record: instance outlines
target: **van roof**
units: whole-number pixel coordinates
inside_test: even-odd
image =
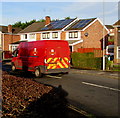
[[[34,43],[37,42],[68,42],[64,40],[39,40],[37,41],[31,41],[31,43],[34,42]],[[28,41],[28,43],[29,43],[29,42]]]

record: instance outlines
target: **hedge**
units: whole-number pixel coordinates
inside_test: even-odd
[[[72,63],[73,67],[79,68],[90,69],[101,69],[102,65],[102,59],[100,58],[96,58],[94,57],[94,53],[85,53],[73,52],[75,53],[71,53]]]

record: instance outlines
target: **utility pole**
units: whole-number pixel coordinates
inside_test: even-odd
[[[105,70],[105,36],[104,38],[105,34],[105,31],[103,26],[103,42],[102,41],[103,45],[103,70]],[[103,1],[103,24],[104,26],[104,0]]]

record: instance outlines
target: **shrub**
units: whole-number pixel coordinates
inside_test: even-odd
[[[72,62],[73,66],[77,68],[93,69],[101,69],[102,62],[101,58],[96,58],[94,57],[94,53],[83,53],[75,52],[71,54]]]

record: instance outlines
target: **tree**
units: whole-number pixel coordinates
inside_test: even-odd
[[[65,17],[65,19],[72,19],[69,17]]]
[[[27,20],[25,23],[21,23],[21,21],[19,21],[12,25],[14,27],[21,27],[19,28],[23,29],[27,27],[33,23],[38,22],[38,21],[35,20],[37,19],[34,19],[28,22]],[[43,20],[39,21],[40,22],[43,22]]]
[[[24,29],[33,23],[38,22],[45,22],[45,19],[41,19],[36,21],[36,19],[32,19],[34,20],[23,22],[23,23],[20,21],[17,22],[12,25],[14,27],[21,27],[19,28]],[[70,17],[66,17],[65,19],[70,19]],[[55,19],[51,20],[54,21],[58,20],[60,19],[53,20]]]
[[[17,22],[11,26],[15,27],[20,27],[22,25],[21,21],[19,21]]]

